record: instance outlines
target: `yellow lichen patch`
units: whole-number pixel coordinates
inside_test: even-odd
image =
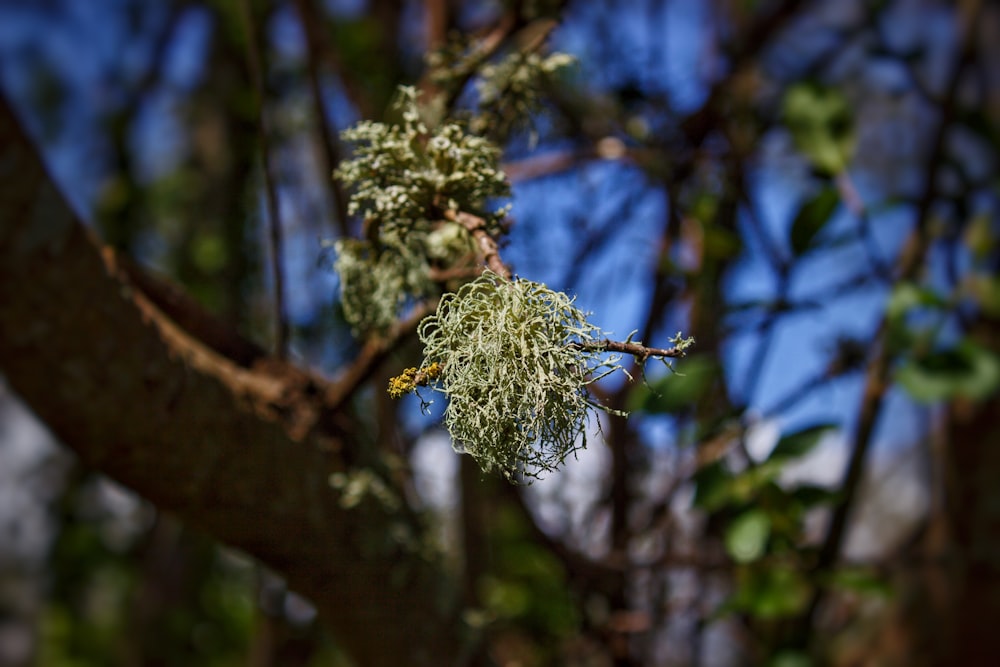
[[[388,393],[392,398],[397,399],[408,393],[412,392],[416,386],[415,379],[418,371],[414,366],[406,369],[398,376],[393,377],[389,381]]]

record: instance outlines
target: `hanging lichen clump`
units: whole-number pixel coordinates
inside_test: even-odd
[[[529,280],[508,281],[488,271],[479,278],[443,299],[436,314],[424,320],[419,329],[427,368],[439,369],[428,383],[449,397],[443,420],[458,449],[474,457],[484,470],[498,469],[511,479],[518,474],[530,477],[555,469],[572,453],[585,446],[588,414],[598,407],[587,392],[587,384],[618,367],[616,358],[587,349],[599,341],[601,333],[566,295]]]

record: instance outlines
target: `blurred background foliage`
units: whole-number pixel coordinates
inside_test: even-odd
[[[333,376],[359,352],[336,301],[330,242],[361,233],[331,172],[344,156],[338,133],[359,118],[384,118],[397,85],[446,86],[455,111],[471,108],[475,82],[428,76],[425,52],[499,40],[496,58],[518,47],[517,37],[552,30],[546,48],[573,54],[577,64],[544,82],[530,123],[497,111],[514,198],[512,237],[503,254],[519,274],[574,294],[600,327],[661,346],[680,328],[699,342],[673,375],[652,367],[633,384],[612,379],[597,388],[609,405],[634,411],[629,420],[608,419],[595,443],[562,471],[524,490],[484,476],[449,450],[446,436],[410,402],[388,402],[383,382],[415,359],[414,342],[405,342],[354,402],[359,440],[397,455],[412,483],[412,504],[428,514],[454,573],[470,636],[482,639],[459,665],[981,664],[999,644],[991,624],[1000,614],[1000,432],[993,417],[1000,406],[1000,180],[1000,9],[974,0],[644,1],[336,0],[45,0],[0,2],[0,76],[68,197],[106,242],[182,287],[249,337],[270,346],[285,324],[291,357]],[[220,547],[70,460],[7,392],[0,395],[0,519],[0,665],[347,665],[306,601],[242,556]],[[280,224],[284,242],[275,248],[268,225]]]

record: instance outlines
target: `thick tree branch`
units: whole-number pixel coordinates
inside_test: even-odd
[[[438,657],[455,652],[454,623],[434,604],[442,584],[438,570],[413,552],[413,546],[392,541],[388,527],[408,520],[405,515],[373,500],[346,510],[328,480],[332,472],[352,473],[354,444],[315,420],[322,391],[305,390],[290,398],[307,374],[277,360],[271,372],[253,371],[221,356],[169,319],[120,268],[113,254],[102,255],[53,184],[4,100],[0,98],[0,321],[0,367],[12,387],[63,442],[89,464],[227,544],[240,548],[287,577],[290,586],[310,597],[344,648],[364,664],[440,664]]]

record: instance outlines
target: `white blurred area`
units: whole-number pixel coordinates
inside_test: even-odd
[[[48,559],[58,526],[57,507],[74,464],[72,455],[58,445],[51,434],[0,377],[0,666],[11,667],[34,665],[38,625],[48,579]],[[144,504],[135,496],[116,484],[102,478],[88,488],[77,506],[61,509],[78,517],[100,517],[100,536],[111,549],[124,548],[147,522]]]
[[[43,577],[45,560],[53,535],[49,506],[65,467],[60,463],[57,448],[47,431],[0,379],[0,613],[0,665],[31,665],[35,644],[36,618],[41,606],[44,582]]]

